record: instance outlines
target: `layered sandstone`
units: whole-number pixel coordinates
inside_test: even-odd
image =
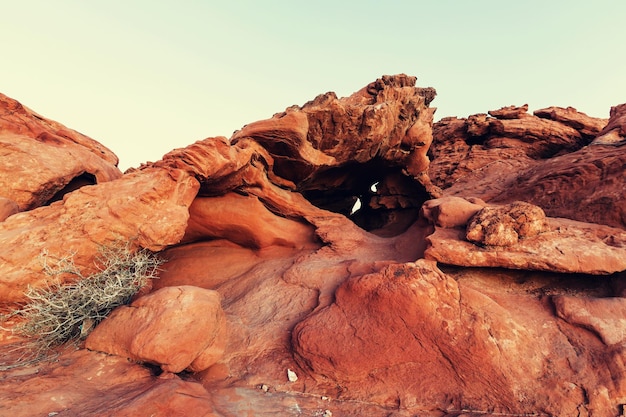
[[[570,108],[546,108],[529,115],[527,106],[513,106],[462,119],[446,118],[432,126],[434,89],[416,87],[414,76],[385,76],[345,99],[329,93],[242,128],[230,138],[213,137],[170,152],[160,161],[97,180],[94,186],[62,191],[63,198],[50,204],[44,197],[66,180],[49,181],[50,189],[29,192],[29,198],[18,197],[19,182],[0,199],[0,269],[0,303],[7,310],[24,301],[25,289],[49,284],[39,257],[43,250],[58,258],[73,252],[76,264],[88,275],[99,246],[128,240],[131,249],[149,248],[166,261],[156,280],[128,306],[118,308],[98,326],[78,350],[62,349],[56,361],[15,367],[16,347],[25,342],[5,330],[0,335],[0,348],[3,353],[0,415],[146,415],[169,416],[299,415],[444,416],[476,415],[613,416],[620,413],[626,397],[622,323],[626,245],[623,200],[625,147],[612,136],[623,137],[623,106],[615,106],[610,121],[592,118]],[[11,105],[22,118],[0,119],[0,128],[27,137],[41,119],[15,102]],[[95,156],[98,146],[78,135],[73,141]],[[105,153],[97,158],[114,167],[116,159]]]

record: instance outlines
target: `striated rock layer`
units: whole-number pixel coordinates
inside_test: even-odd
[[[96,177],[98,184],[69,191],[66,180],[54,179],[22,196],[22,184],[8,180],[0,206],[5,220],[0,223],[0,307],[8,312],[25,301],[25,290],[50,283],[39,256],[44,250],[52,259],[71,255],[86,276],[93,269],[99,245],[128,241],[131,249],[148,248],[165,259],[158,280],[99,324],[79,349],[61,349],[55,361],[15,365],[25,341],[10,333],[12,321],[5,322],[0,337],[0,415],[232,416],[247,415],[459,416],[466,415],[617,416],[626,402],[623,313],[626,243],[623,203],[625,146],[615,136],[623,137],[623,106],[615,106],[608,121],[589,117],[571,108],[547,108],[528,115],[526,107],[513,106],[463,119],[449,118],[432,125],[434,89],[415,87],[415,76],[384,76],[346,98],[329,93],[242,128],[230,138],[212,137],[166,154],[162,160],[120,174],[98,177],[92,166],[77,169]],[[31,136],[42,124],[96,156],[99,146],[82,137],[59,133],[60,125],[39,117],[8,98],[11,135]],[[114,167],[116,160],[104,151],[97,159]],[[54,167],[54,178],[77,177]],[[52,204],[46,196],[60,192],[64,195]],[[56,278],[69,282],[77,277],[63,273]]]

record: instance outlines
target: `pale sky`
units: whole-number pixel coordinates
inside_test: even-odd
[[[98,140],[119,156],[121,169],[160,159],[164,153],[210,136],[228,136],[245,124],[270,117],[294,104],[300,105],[329,90],[345,97],[384,74],[404,73],[417,76],[419,86],[437,88],[438,96],[431,105],[438,108],[435,119],[447,116],[463,117],[514,104],[529,104],[530,110],[551,106],[572,106],[592,116],[608,117],[610,106],[626,102],[626,0],[545,0],[515,1],[495,0],[319,1],[160,0],[0,0],[0,91],[37,112]]]

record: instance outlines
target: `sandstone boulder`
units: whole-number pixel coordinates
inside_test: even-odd
[[[518,201],[501,207],[485,207],[472,216],[467,224],[466,233],[466,239],[471,242],[482,245],[493,246],[509,246],[517,244],[519,239],[535,236],[548,230],[548,226],[545,214],[540,207],[527,203]]]
[[[458,197],[443,197],[436,199],[428,200],[422,206],[421,211],[421,215],[426,219],[438,227],[451,228],[465,226],[472,217],[484,207],[485,203],[478,199],[466,199]]]
[[[175,373],[185,370],[198,371],[205,370],[219,360],[225,346],[226,328],[224,313],[221,306],[221,297],[217,292],[190,286],[179,286],[163,288],[139,298],[129,305],[120,307],[94,329],[85,342],[85,348],[121,356],[136,361],[157,364],[165,371]]]
[[[367,398],[372,402],[416,410],[441,410],[442,415],[463,415],[462,409],[469,415],[494,415],[513,413],[530,413],[541,410],[554,415],[575,415],[584,393],[578,386],[589,387],[590,402],[596,407],[605,404],[605,397],[600,393],[592,393],[591,389],[612,386],[609,374],[577,375],[573,369],[560,369],[558,374],[551,374],[548,368],[570,362],[577,370],[592,365],[579,358],[567,338],[550,318],[550,313],[535,300],[521,297],[495,298],[456,281],[440,271],[432,261],[420,260],[414,263],[391,265],[379,272],[350,278],[337,290],[335,302],[299,323],[292,332],[296,358],[301,366],[327,395],[348,398]],[[538,391],[548,395],[528,394]],[[363,312],[363,305],[367,305],[367,313]],[[385,381],[384,388],[378,382]]]
[[[517,106],[513,105],[495,110],[488,111],[489,115],[495,118],[503,120],[518,119],[531,116],[527,113],[528,111],[528,104],[524,104],[523,106]]]
[[[591,117],[582,112],[577,111],[574,107],[569,107],[565,108],[553,106],[551,107],[535,110],[532,114],[538,117],[555,121],[571,127],[577,130],[585,137],[589,139],[593,139],[600,134],[607,124],[607,120],[602,118]]]

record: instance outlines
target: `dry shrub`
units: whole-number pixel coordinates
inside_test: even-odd
[[[53,261],[46,251],[41,256],[45,273],[54,278],[47,286],[39,288],[29,288],[25,295],[29,301],[24,307],[12,313],[18,323],[14,330],[17,334],[27,337],[30,342],[24,346],[29,352],[29,363],[34,358],[40,358],[56,347],[70,341],[78,341],[86,338],[90,331],[114,309],[129,302],[134,294],[147,284],[150,279],[156,278],[161,261],[155,254],[147,250],[131,251],[127,245],[118,245],[110,247],[102,247],[96,260],[97,272],[85,277],[73,262],[73,255]],[[62,274],[71,274],[77,278],[70,283],[61,284],[57,277]]]

